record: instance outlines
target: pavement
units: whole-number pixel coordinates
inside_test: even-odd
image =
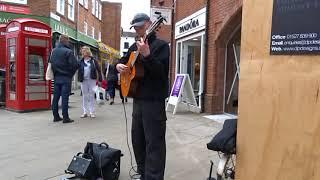
[[[75,120],[75,123],[64,124],[60,122],[53,123],[51,111],[38,111],[26,113],[18,113],[0,109],[0,180],[61,180],[70,176],[64,174],[73,156],[78,152],[82,151],[88,141],[99,143],[102,142],[107,142],[110,146],[121,150],[124,155],[121,159],[121,171],[119,180],[130,180],[129,171],[131,169],[130,156],[126,136],[126,121],[124,117],[124,110],[120,99],[116,97],[114,105],[109,105],[107,101],[105,105],[96,106],[96,113],[97,117],[93,119],[89,118],[81,119],[82,109],[82,100],[79,92],[77,90],[74,95],[70,96],[70,108],[69,110],[70,118]],[[165,176],[165,180],[204,180],[208,177],[211,159],[216,166],[218,160],[218,156],[216,152],[210,151],[206,148],[206,143],[223,127],[221,123],[202,117],[209,114],[197,114],[189,112],[182,112],[172,115],[172,112],[167,112],[167,131],[166,135],[167,147],[167,155]],[[129,143],[131,149],[130,129],[131,124],[132,100],[131,99],[125,104],[128,121]]]

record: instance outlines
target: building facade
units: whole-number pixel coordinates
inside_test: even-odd
[[[123,32],[121,37],[121,41],[120,50],[121,56],[125,55],[127,53],[130,46],[135,43],[136,35],[136,33],[132,32]]]
[[[105,2],[102,2],[103,7],[102,12],[103,23],[102,30],[103,34],[102,35],[102,42],[103,42],[108,45],[117,50],[120,50],[121,26],[121,11],[122,7],[121,3],[116,3],[104,1]]]
[[[237,114],[238,106],[238,90],[239,72],[240,50],[241,26],[241,20],[242,0],[233,1],[229,0],[193,0],[185,1],[163,0],[153,0],[151,6],[159,6],[159,4],[165,4],[167,7],[172,5],[172,25],[171,48],[170,77],[172,85],[176,74],[188,74],[190,78],[198,106],[202,111],[216,114],[223,113]],[[164,36],[162,33],[160,36]]]
[[[18,3],[13,3],[4,1],[0,1],[0,24],[7,24],[11,19],[22,18],[31,18],[39,20],[50,26],[52,29],[52,47],[57,47],[59,35],[64,34],[69,35],[71,47],[78,58],[81,58],[80,48],[85,45],[90,47],[94,57],[100,61],[102,70],[104,67],[104,62],[101,60],[108,60],[105,58],[101,58],[102,56],[107,57],[111,57],[111,55],[104,55],[105,53],[109,53],[113,55],[115,51],[120,49],[121,7],[121,3],[107,3],[100,0],[23,0]],[[112,43],[111,45],[114,49],[111,51],[100,51],[101,43],[106,44]],[[75,79],[73,86],[75,89],[78,85]],[[112,12],[107,10],[112,9]]]
[[[10,19],[28,17],[37,19],[51,26],[53,34],[53,48],[56,45],[57,39],[60,34],[67,34],[71,39],[71,44],[73,47],[76,54],[79,55],[79,48],[84,45],[90,46],[95,56],[98,57],[98,47],[97,41],[100,41],[106,44],[113,42],[112,47],[119,50],[120,44],[121,4],[117,3],[116,5],[117,9],[112,12],[113,16],[108,16],[109,12],[104,10],[108,8],[114,9],[115,5],[111,3],[100,2],[102,0],[24,0],[24,3],[12,3],[0,2],[0,5],[13,7],[16,9],[22,9],[26,12],[21,14],[22,10],[10,13],[9,11],[0,9],[0,23],[7,23]],[[109,23],[109,21],[119,22],[117,23]],[[102,31],[107,31],[112,33],[106,33]],[[113,6],[111,7],[104,7],[106,6]],[[107,16],[109,18],[102,18]],[[112,31],[108,29],[114,29]]]

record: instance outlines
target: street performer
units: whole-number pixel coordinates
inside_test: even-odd
[[[149,16],[143,13],[137,13],[134,17],[131,23],[136,32],[139,40],[131,46],[125,56],[124,55],[116,66],[116,69],[121,73],[126,73],[131,70],[125,64],[128,62],[131,52],[136,51],[140,53],[139,58],[136,63],[142,63],[144,71],[144,76],[138,83],[138,91],[133,97],[132,130],[131,128],[132,140],[132,144],[137,164],[137,168],[142,180],[163,180],[164,176],[166,156],[166,142],[165,138],[166,126],[166,121],[165,100],[168,96],[168,90],[169,86],[168,82],[169,60],[170,52],[168,43],[157,38],[155,32],[148,36],[148,39],[144,40],[146,31],[152,23]]]

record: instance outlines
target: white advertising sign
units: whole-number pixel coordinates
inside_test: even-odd
[[[171,25],[171,12],[172,12],[171,8],[160,8],[152,7],[151,10],[151,14],[150,12],[152,22],[156,20],[156,19],[159,15],[160,13],[166,20],[165,22],[164,20],[164,25]]]
[[[0,0],[0,4],[2,2],[6,2],[18,4],[22,4],[26,5],[27,4],[27,0]]]
[[[175,24],[175,39],[181,38],[182,37],[199,31],[205,29],[206,23],[206,8],[203,8],[195,13],[181,20]]]
[[[166,111],[168,111],[170,107],[170,106],[174,106],[173,113],[175,115],[178,109],[178,106],[181,106],[182,104],[187,107],[189,111],[200,113],[201,109],[197,106],[197,104],[194,93],[191,83],[190,78],[188,74],[177,74],[175,78],[175,81],[172,88],[169,98],[166,108]]]

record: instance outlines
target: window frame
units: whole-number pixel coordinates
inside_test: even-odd
[[[68,6],[67,4],[68,8],[68,19],[74,21],[75,17],[75,0],[68,0]],[[71,12],[73,12],[72,16],[70,16],[71,14],[70,15],[71,9],[71,7],[73,11]]]
[[[102,4],[100,3],[98,16],[99,20],[102,20]]]
[[[92,28],[92,38],[95,39],[95,29],[93,25]]]
[[[84,0],[84,5],[85,9],[88,9],[88,0]]]
[[[95,4],[96,0],[92,0],[91,3],[92,1],[92,14],[95,15],[95,7],[96,5]]]
[[[84,31],[85,35],[88,35],[88,25],[86,21],[84,21]]]
[[[65,0],[57,0],[56,12],[61,15],[65,15]],[[60,8],[62,4],[63,7],[61,10]],[[64,3],[61,4],[62,1]]]

